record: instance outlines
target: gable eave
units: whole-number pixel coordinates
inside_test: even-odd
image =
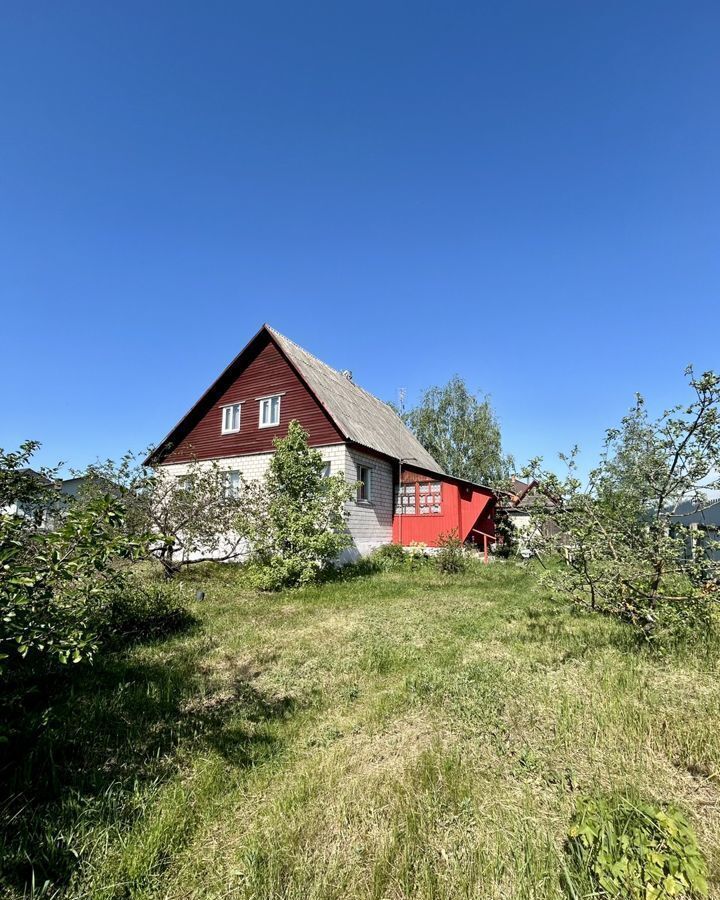
[[[187,434],[195,424],[209,409],[217,393],[221,393],[223,388],[241,373],[252,351],[259,340],[264,337],[273,344],[292,371],[317,403],[344,441],[349,439],[343,427],[330,412],[276,338],[271,327],[265,322],[261,327],[186,413],[181,418],[165,437],[148,455],[142,464],[149,466],[159,465]]]
[[[446,481],[463,487],[467,487],[490,495],[493,497],[498,497],[498,492],[488,485],[477,483],[464,478],[454,476],[442,471],[433,470],[423,466],[414,464],[408,462],[403,464],[403,471],[409,471],[428,476],[434,476],[440,480]]]

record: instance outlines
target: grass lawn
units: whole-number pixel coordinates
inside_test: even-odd
[[[297,592],[264,597],[242,589],[231,566],[182,575],[178,587],[190,599],[200,586],[208,593],[205,602],[190,604],[199,624],[184,634],[115,654],[78,679],[72,697],[55,701],[48,725],[54,741],[27,757],[28,790],[10,798],[2,810],[8,885],[17,886],[30,868],[17,849],[23,843],[35,865],[36,893],[50,880],[43,896],[98,898],[335,898],[546,898],[562,896],[562,845],[578,794],[626,789],[660,802],[675,802],[687,812],[710,864],[713,896],[720,897],[720,663],[712,654],[659,658],[637,648],[628,632],[616,623],[553,603],[542,593],[534,568],[498,563],[455,578],[444,578],[432,570],[371,575]]]

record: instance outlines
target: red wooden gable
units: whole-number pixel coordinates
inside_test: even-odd
[[[327,414],[269,336],[261,334],[248,348],[248,357],[238,374],[225,385],[220,379],[182,421],[150,459],[167,464],[188,461],[193,458],[204,459],[219,458],[273,451],[273,438],[286,436],[289,421],[296,419],[309,434],[309,443],[313,446],[341,443],[344,439]],[[259,398],[280,393],[280,421],[277,427],[259,428]],[[241,402],[241,423],[239,432],[226,434],[221,433],[222,406]],[[163,448],[170,445],[169,452]]]

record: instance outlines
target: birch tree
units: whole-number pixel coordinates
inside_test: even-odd
[[[510,476],[513,465],[512,457],[503,452],[499,422],[487,395],[473,395],[460,375],[454,375],[446,385],[430,387],[423,394],[418,406],[402,414],[402,418],[420,441],[449,475],[494,487],[502,486]]]

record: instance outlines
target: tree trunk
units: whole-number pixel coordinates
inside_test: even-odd
[[[180,568],[180,565],[174,561],[174,547],[170,546],[165,546],[161,551],[159,559],[163,568],[164,576],[166,580],[171,580],[176,575]]]

